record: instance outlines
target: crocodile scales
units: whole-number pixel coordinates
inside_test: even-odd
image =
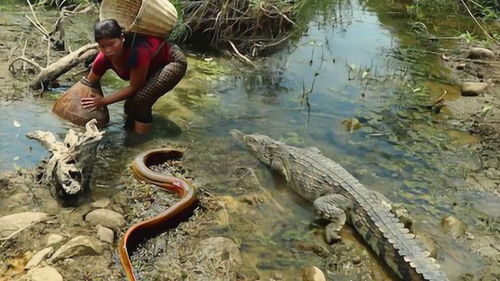
[[[349,223],[363,238],[370,247],[396,274],[401,280],[410,281],[444,281],[448,279],[435,261],[415,237],[390,211],[390,207],[382,203],[384,195],[367,189],[347,171],[334,161],[323,156],[318,148],[299,148],[287,145],[264,135],[246,135],[237,130],[230,130],[233,137],[246,144],[263,163],[278,171],[282,172],[295,191],[304,198],[312,202],[320,215],[332,221],[327,227],[327,233],[332,232],[333,238],[338,238],[336,233],[341,229],[345,222]]]

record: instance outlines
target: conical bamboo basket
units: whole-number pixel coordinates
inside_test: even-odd
[[[177,12],[173,4],[166,0],[105,0],[101,3],[100,14],[100,20],[111,19],[115,19],[122,28],[123,28],[128,32],[134,32],[147,35],[161,37],[167,37],[174,27],[177,21]]]
[[[98,127],[104,127],[109,121],[109,113],[107,107],[105,106],[92,110],[84,108],[81,103],[81,98],[90,97],[93,95],[97,95],[104,96],[100,86],[95,87],[90,85],[90,82],[84,78],[71,87],[65,94],[56,101],[52,109],[53,112],[64,119],[67,120],[76,125],[83,126],[89,121],[96,118]]]

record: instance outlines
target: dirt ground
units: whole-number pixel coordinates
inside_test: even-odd
[[[480,138],[479,142],[471,146],[476,151],[480,164],[479,169],[467,177],[467,182],[474,186],[474,189],[492,193],[500,197],[500,173],[499,169],[500,165],[500,140],[499,136],[500,128],[500,58],[498,55],[500,52],[500,45],[489,48],[494,51],[496,55],[496,59],[486,60],[477,60],[467,59],[468,51],[457,57],[452,57],[445,64],[451,71],[451,75],[458,85],[464,82],[485,82],[489,84],[484,94],[477,96],[465,96],[453,101],[447,101],[445,104],[449,107],[457,126]]]

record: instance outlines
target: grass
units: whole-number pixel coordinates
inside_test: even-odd
[[[439,17],[461,14],[467,14],[467,11],[463,3],[465,3],[469,9],[470,9],[474,16],[479,18],[483,21],[494,20],[500,19],[500,4],[499,0],[464,0],[462,4],[461,0],[414,0],[411,4],[407,6],[408,13],[413,17],[419,20],[428,19]]]

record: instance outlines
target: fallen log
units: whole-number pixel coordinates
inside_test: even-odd
[[[97,43],[92,43],[83,46],[76,50],[61,58],[55,62],[40,70],[40,71],[30,84],[31,88],[35,90],[41,89],[46,87],[46,85],[65,73],[70,70],[77,65],[85,61],[98,54]]]
[[[37,90],[41,89],[44,90],[48,84],[56,79],[77,65],[95,56],[99,52],[96,43],[90,43],[92,44],[87,44],[74,51],[45,67],[40,66],[39,64],[25,56],[18,57],[12,60],[9,65],[9,71],[14,72],[13,64],[17,61],[22,61],[27,62],[35,67],[39,71],[35,78],[31,81],[30,85],[32,89]]]
[[[45,131],[36,131],[27,134],[27,137],[38,141],[48,149],[51,154],[47,162],[42,168],[41,183],[53,187],[56,197],[62,200],[64,205],[75,205],[83,194],[88,194],[90,190],[90,183],[93,166],[96,158],[97,147],[105,131],[99,131],[96,125],[97,121],[93,119],[86,124],[84,133],[78,133],[71,129],[69,130],[63,142],[58,141],[53,133]]]

